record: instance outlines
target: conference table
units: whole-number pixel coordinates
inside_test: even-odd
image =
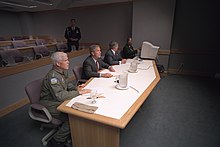
[[[89,99],[90,95],[87,94],[78,96],[70,100],[63,102],[57,109],[60,111],[68,114],[72,139],[74,147],[119,147],[120,139],[120,130],[125,128],[126,126],[145,101],[151,92],[160,80],[160,77],[154,60],[135,60],[138,64],[137,72],[129,72],[129,69],[131,62],[134,62],[133,59],[129,59],[126,64],[116,65],[112,67],[117,71],[115,72],[111,72],[114,76],[110,78],[92,78],[85,84],[87,84],[85,88],[92,89],[96,89],[98,93],[102,94],[103,98],[97,98],[96,103],[92,103],[92,99]],[[96,106],[99,108],[93,113],[88,113],[76,110],[71,107],[75,102],[83,103],[83,104],[91,106]],[[117,82],[115,82],[117,75],[125,72],[128,73],[128,87],[122,89],[117,87]],[[108,70],[103,70],[102,73],[109,72]]]

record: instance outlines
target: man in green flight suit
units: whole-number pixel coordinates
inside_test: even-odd
[[[75,86],[71,83],[70,84],[67,70],[69,69],[69,62],[67,54],[63,52],[56,52],[51,55],[51,57],[53,64],[53,68],[48,72],[43,81],[40,103],[46,107],[53,117],[59,119],[63,122],[61,126],[49,143],[50,146],[56,147],[63,147],[70,136],[70,131],[68,118],[67,114],[65,114],[57,110],[57,108],[62,102],[66,100],[71,99],[81,94],[89,93],[91,91],[87,89],[81,89],[77,91]],[[84,87],[84,85],[81,86]]]

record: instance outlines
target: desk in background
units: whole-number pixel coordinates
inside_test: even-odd
[[[150,93],[160,80],[160,77],[158,72],[154,61],[142,61],[139,65],[140,68],[137,73],[129,73],[129,84],[138,89],[141,93],[137,93],[134,89],[122,90],[115,89],[114,77],[107,79],[99,78],[101,79],[89,79],[87,88],[96,86],[104,89],[107,98],[101,99],[97,99],[97,103],[98,109],[94,114],[90,114],[75,110],[70,107],[66,106],[69,101],[66,101],[59,106],[58,110],[68,114],[69,116],[70,126],[73,143],[75,147],[119,147],[120,133],[120,129],[126,128],[126,126],[147,98]],[[129,66],[128,62],[127,64],[114,67],[119,74],[123,70],[127,70]],[[88,102],[84,103],[89,103],[88,99]]]

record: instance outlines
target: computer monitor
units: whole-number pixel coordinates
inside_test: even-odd
[[[152,60],[156,59],[156,58],[159,48],[158,46],[155,46],[150,43],[146,41],[144,41],[141,48],[141,53],[140,58],[145,59],[154,59]]]

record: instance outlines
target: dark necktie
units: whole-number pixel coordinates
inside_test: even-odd
[[[99,64],[97,60],[96,62],[96,66],[97,72],[99,69]]]

